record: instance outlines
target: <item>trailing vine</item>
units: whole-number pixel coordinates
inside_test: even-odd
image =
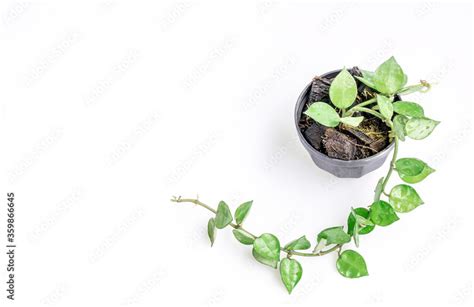
[[[210,211],[214,215],[208,222],[207,228],[211,246],[214,244],[217,230],[231,226],[234,237],[242,244],[252,246],[252,254],[257,261],[276,269],[279,267],[281,279],[290,294],[302,277],[303,269],[295,257],[318,257],[337,252],[336,268],[341,275],[348,278],[357,278],[369,275],[367,265],[362,255],[351,249],[344,249],[345,245],[353,241],[355,245],[359,247],[360,236],[368,234],[377,226],[385,227],[399,220],[398,214],[409,212],[423,204],[421,197],[410,184],[416,184],[435,171],[422,160],[415,158],[398,158],[399,143],[407,137],[417,140],[423,139],[430,135],[439,122],[425,117],[423,108],[415,102],[403,101],[393,102],[396,95],[406,95],[417,91],[426,92],[431,86],[425,81],[406,87],[407,76],[392,56],[374,72],[362,71],[363,77],[356,77],[366,85],[377,91],[377,96],[352,107],[357,91],[354,79],[344,68],[333,81],[330,88],[330,98],[336,109],[324,102],[314,102],[305,113],[316,121],[328,127],[334,127],[340,124],[356,126],[365,118],[361,116],[352,117],[356,113],[367,113],[382,119],[390,130],[390,136],[394,146],[392,158],[386,175],[378,180],[374,192],[373,203],[367,208],[352,208],[348,216],[346,230],[341,226],[330,227],[321,231],[316,237],[316,244],[311,252],[311,242],[304,235],[282,246],[275,234],[267,233],[257,235],[244,228],[243,223],[254,202],[249,201],[242,204],[232,213],[229,207],[224,201],[220,201],[216,209],[195,198],[172,197],[171,201],[178,203],[192,203]],[[387,191],[387,184],[395,171],[404,183],[393,186],[391,190]]]

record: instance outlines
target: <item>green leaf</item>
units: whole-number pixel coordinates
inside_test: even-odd
[[[299,262],[293,259],[285,258],[280,263],[280,275],[282,280],[287,290],[290,295],[292,291],[301,279],[303,270]]]
[[[396,113],[407,116],[414,117],[423,117],[424,115],[424,111],[422,107],[418,104],[413,102],[403,101],[398,101],[394,103],[393,104],[393,108]]]
[[[377,94],[377,104],[382,115],[385,118],[389,120],[392,118],[393,114],[393,107],[392,103],[393,97],[385,97],[387,96]]]
[[[357,278],[367,276],[368,272],[366,264],[364,258],[360,254],[353,250],[346,250],[341,253],[336,263],[337,269],[342,276],[349,278]]]
[[[356,98],[357,94],[357,86],[355,81],[351,74],[344,68],[334,79],[331,84],[329,90],[329,94],[331,102],[337,107],[341,109],[345,109],[352,105]]]
[[[317,122],[318,122],[325,126],[330,127],[335,127],[339,124],[340,120],[339,114],[329,104],[322,102],[315,102],[303,113],[305,114]]]
[[[414,158],[399,158],[395,163],[395,167],[397,171],[401,174],[408,176],[415,176],[420,174],[423,170],[426,165],[426,163],[418,159]]]
[[[348,217],[347,223],[348,227],[348,232],[349,236],[354,234],[354,229],[356,225],[356,218],[352,212],[351,212]],[[361,207],[360,208],[356,208],[354,209],[354,213],[358,216],[368,219],[369,217],[369,212],[370,211],[365,208]],[[359,229],[358,234],[362,235],[370,233],[374,228],[376,226],[372,225],[367,225]]]
[[[351,236],[344,231],[342,226],[336,226],[338,227],[334,227],[328,228],[320,232],[317,237],[317,241],[320,242],[321,238],[326,240],[326,244],[342,244],[350,242],[351,238]]]
[[[215,220],[215,224],[218,229],[220,229],[224,228],[232,222],[232,214],[228,206],[224,201],[220,201],[218,206],[216,215]]]
[[[405,129],[406,123],[407,123],[409,119],[406,116],[402,115],[396,115],[393,120],[393,130],[396,136],[402,141],[406,140],[405,139],[406,132]]]
[[[384,177],[383,177],[378,180],[376,187],[374,191],[374,201],[376,201],[380,200],[380,197],[383,191],[383,185]]]
[[[253,201],[249,201],[242,204],[236,209],[235,214],[235,220],[238,225],[241,225],[249,212],[250,208],[251,209]]]
[[[392,95],[404,87],[407,82],[407,78],[402,69],[397,62],[393,56],[379,66],[376,70],[373,79],[376,89],[380,92],[387,95]]]
[[[344,123],[345,124],[350,126],[357,127],[364,119],[364,117],[363,116],[359,116],[357,117],[344,117],[340,118],[340,122]]]
[[[390,203],[395,210],[402,213],[411,211],[424,203],[418,194],[415,189],[408,185],[401,184],[392,188],[389,198]]]
[[[241,229],[235,229],[232,231],[235,238],[241,243],[245,245],[251,245],[253,244],[255,240],[250,234],[245,231]]]
[[[394,222],[400,220],[390,204],[382,200],[380,200],[373,203],[370,207],[369,217],[376,225],[383,226],[388,226]]]
[[[215,222],[214,218],[210,218],[210,219],[208,222],[207,229],[209,238],[211,243],[211,247],[212,247],[215,241],[216,235],[216,229]]]
[[[287,251],[292,250],[305,250],[310,248],[311,247],[311,243],[306,239],[306,236],[302,236],[302,237],[292,241],[286,245],[285,245],[283,249]]]
[[[255,259],[261,263],[272,267],[276,269],[280,258],[280,245],[279,241],[276,236],[268,233],[263,234],[254,241],[252,253]]]
[[[413,139],[418,140],[424,139],[431,134],[434,129],[440,122],[427,118],[412,118],[407,121],[405,127],[406,135]]]
[[[434,169],[429,166],[421,160],[414,158],[401,158],[396,161],[395,168],[399,175],[402,180],[408,183],[414,184],[419,182],[426,178],[429,175],[435,171]]]

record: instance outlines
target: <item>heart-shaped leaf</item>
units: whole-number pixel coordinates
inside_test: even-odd
[[[397,172],[401,175],[410,176],[414,176],[418,175],[422,172],[426,165],[426,163],[419,159],[413,158],[399,158],[395,163],[395,168]]]
[[[351,212],[348,217],[347,223],[348,227],[348,233],[349,235],[353,235],[356,222],[356,218],[352,212]],[[354,213],[358,216],[368,219],[369,217],[369,212],[370,211],[365,208],[361,207],[360,208],[356,208],[354,209]],[[358,234],[362,235],[370,233],[375,227],[374,225],[367,225],[359,229]]]
[[[389,120],[392,118],[393,114],[393,104],[392,106],[393,97],[385,97],[387,96],[377,94],[377,104],[381,113],[383,117]]]
[[[306,236],[303,236],[299,238],[290,242],[291,243],[286,244],[283,249],[287,251],[294,250],[305,250],[310,248],[311,247],[311,243],[307,240]]]
[[[407,123],[409,119],[406,116],[402,115],[396,115],[393,120],[393,130],[396,136],[397,137],[402,141],[406,140],[405,139],[406,132],[405,129],[406,123]]]
[[[373,77],[373,81],[377,90],[382,93],[390,96],[394,94],[399,90],[404,87],[407,81],[407,78],[402,69],[397,62],[394,57],[391,57],[377,68]]]
[[[216,229],[215,222],[214,218],[211,218],[208,222],[207,228],[208,232],[208,236],[210,240],[211,244],[211,248],[212,247],[215,241],[216,235]]]
[[[414,102],[402,101],[398,101],[394,103],[393,104],[393,109],[397,114],[413,117],[423,117],[424,115],[424,109],[418,104]]]
[[[321,238],[326,240],[326,244],[342,244],[350,242],[351,238],[351,236],[344,231],[342,226],[336,226],[338,227],[334,227],[328,228],[320,232],[317,237],[317,241],[320,242]]]
[[[292,291],[301,279],[303,270],[299,262],[293,259],[284,258],[280,263],[280,273],[281,279],[287,290],[290,295]]]
[[[419,182],[435,171],[434,169],[429,166],[421,160],[414,158],[401,158],[396,161],[395,168],[399,175],[402,180],[408,183],[414,184]]]
[[[371,221],[380,226],[388,226],[394,222],[400,220],[390,204],[382,200],[380,200],[375,202],[370,206],[370,210],[369,215]]]
[[[249,201],[242,204],[236,209],[235,214],[235,220],[238,225],[241,225],[249,212],[252,206],[253,201]]]
[[[431,134],[434,129],[440,122],[427,118],[412,118],[407,121],[405,127],[406,135],[413,139],[418,140],[424,139]]]
[[[408,185],[401,184],[392,188],[389,198],[390,203],[395,210],[402,213],[411,211],[424,203],[418,194],[415,189]]]
[[[344,124],[354,127],[360,126],[359,125],[364,119],[364,117],[363,116],[359,116],[357,117],[344,117],[340,118],[340,122],[344,123]]]
[[[215,219],[215,226],[219,229],[221,229],[225,227],[231,223],[233,219],[232,214],[228,206],[224,201],[220,201],[218,205],[217,211]]]
[[[339,114],[335,111],[333,107],[326,103],[322,102],[315,102],[303,113],[305,114],[317,122],[318,122],[325,126],[330,127],[335,127],[339,124],[340,120]]]
[[[342,252],[339,257],[336,263],[337,269],[342,276],[349,278],[357,278],[367,276],[368,272],[366,264],[364,258],[360,254],[353,250],[347,250]]]
[[[253,244],[255,240],[250,234],[245,231],[241,229],[235,229],[232,231],[235,238],[241,243],[245,245],[251,245]]]
[[[344,68],[334,79],[330,85],[329,94],[331,102],[337,107],[341,109],[345,109],[351,106],[355,100],[357,95],[357,86],[355,81],[351,74]]]
[[[276,269],[280,258],[280,245],[279,241],[276,236],[268,233],[263,234],[254,241],[252,253],[255,259],[261,263],[272,267]]]

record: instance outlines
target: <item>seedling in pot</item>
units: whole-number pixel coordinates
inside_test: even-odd
[[[382,120],[393,132],[391,138],[395,132],[402,141],[406,135],[414,139],[422,139],[430,134],[439,122],[425,117],[423,108],[418,103],[407,101],[394,101],[395,95],[405,95],[416,92],[425,92],[429,90],[431,85],[425,81],[420,81],[420,84],[405,86],[407,82],[407,77],[395,59],[393,56],[383,63],[373,72],[362,70],[362,77],[356,75],[357,79],[370,88],[376,91],[375,97],[354,105],[358,93],[357,84],[353,76],[344,68],[334,79],[329,88],[329,96],[334,108],[329,104],[319,101],[312,103],[304,113],[317,122],[327,127],[337,127],[340,123],[356,127],[364,120],[364,116],[354,116],[357,112],[370,114]],[[396,129],[392,126],[396,120]]]
[[[386,227],[400,220],[399,215],[413,210],[423,204],[423,200],[411,185],[421,182],[435,170],[418,158],[398,158],[399,140],[404,140],[406,136],[416,140],[425,139],[433,130],[438,122],[425,117],[423,108],[414,102],[404,101],[393,102],[395,95],[411,93],[415,91],[426,91],[430,86],[426,82],[406,87],[407,78],[393,57],[377,68],[375,72],[364,72],[359,80],[376,91],[376,95],[372,99],[353,105],[357,94],[356,81],[346,69],[342,70],[333,81],[329,90],[329,95],[334,108],[327,103],[320,101],[313,103],[306,113],[320,123],[329,127],[335,127],[341,124],[356,126],[363,120],[360,115],[352,116],[357,111],[381,118],[390,129],[390,136],[394,143],[393,155],[387,174],[379,179],[374,190],[372,203],[366,207],[351,208],[347,220],[347,227],[338,225],[324,229],[311,239],[302,236],[282,246],[278,237],[272,233],[254,234],[242,226],[252,206],[252,201],[241,204],[233,214],[228,205],[221,200],[216,210],[198,199],[173,197],[172,201],[178,203],[193,203],[210,211],[213,215],[206,225],[211,246],[215,244],[216,231],[231,227],[236,240],[242,244],[252,246],[251,252],[256,261],[279,271],[280,277],[287,291],[291,293],[302,278],[303,269],[296,257],[318,257],[337,252],[336,269],[345,278],[359,278],[369,275],[364,257],[353,249],[346,248],[352,241],[357,248],[362,242],[362,237],[381,227]],[[387,183],[395,171],[404,183],[396,185],[387,193]],[[311,240],[315,243],[312,250]]]
[[[373,72],[359,69],[355,67],[349,70],[343,68],[332,80],[325,77],[315,77],[310,90],[308,106],[301,118],[299,124],[299,128],[307,141],[313,148],[334,159],[347,160],[364,159],[385,149],[392,142],[395,135],[403,141],[406,136],[415,139],[422,139],[430,134],[439,122],[425,116],[423,108],[417,103],[400,99],[400,96],[416,92],[427,92],[431,86],[428,82],[422,81],[418,84],[407,86],[407,77],[395,59],[392,57],[383,63]]]

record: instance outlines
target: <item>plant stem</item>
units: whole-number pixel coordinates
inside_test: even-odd
[[[213,208],[200,201],[197,199],[186,199],[178,197],[179,198],[175,198],[171,199],[171,201],[179,203],[192,203],[202,207],[214,213],[215,214],[218,212]],[[236,229],[240,229],[246,232],[255,239],[258,237],[254,235],[250,232],[239,225],[233,223],[228,224],[233,228]]]
[[[304,257],[316,257],[325,255],[340,249],[342,246],[342,244],[338,244],[326,250],[321,251],[317,253],[311,253],[299,252],[291,250],[292,251],[287,251],[282,248],[280,248],[282,252],[284,252],[290,256],[294,255]],[[196,199],[183,198],[179,197],[174,197],[170,200],[173,202],[180,203],[192,203],[196,205],[200,206],[216,214],[217,212],[215,209]],[[258,237],[245,229],[241,226],[234,223],[228,224],[233,228],[243,230],[255,239]]]
[[[342,244],[338,244],[328,249],[321,251],[317,253],[310,253],[300,252],[292,250],[291,251],[287,251],[282,248],[280,248],[282,252],[286,253],[289,256],[312,257],[317,257],[326,255],[335,251],[340,252]],[[395,135],[394,140],[395,144],[393,150],[393,154],[387,174],[384,179],[382,183],[382,191],[387,197],[389,194],[385,192],[385,188],[395,168],[395,162],[397,161],[398,149],[398,139]],[[215,214],[217,214],[217,210],[207,205],[196,198],[188,198],[174,197],[170,200],[173,202],[180,203],[191,203],[202,207],[210,211]],[[228,224],[233,228],[243,230],[255,240],[259,237],[255,235],[241,226],[234,223]],[[393,124],[390,121],[387,123],[391,129]],[[362,107],[361,109],[367,109]],[[368,109],[366,110],[373,111]],[[352,110],[356,108],[352,108]]]
[[[300,252],[292,250],[288,252],[282,248],[280,248],[282,252],[285,252],[289,257],[294,255],[304,257],[316,257],[325,255],[336,251],[340,252],[342,244],[338,244],[328,249],[315,253]],[[397,159],[399,142],[397,137],[394,137],[394,149],[392,158],[389,169],[386,175],[382,184],[382,191],[384,195],[390,195],[385,192],[385,188],[394,169],[396,160]],[[174,197],[170,200],[173,202],[180,203],[192,203],[196,205],[200,206],[215,214],[218,212],[215,209],[211,207],[197,199],[184,198],[178,197]],[[258,237],[242,227],[243,226],[233,223],[229,223],[230,226],[235,229],[239,229],[244,231],[254,239]],[[392,128],[392,123],[388,120],[388,125]],[[371,111],[373,110],[367,109]]]
[[[291,255],[294,255],[306,257],[311,257],[322,256],[328,254],[341,248],[342,244],[338,244],[329,249],[315,253],[307,253],[303,252],[291,251]]]
[[[353,111],[354,108],[359,107],[363,107],[371,104],[375,102],[376,102],[376,97],[370,99],[360,103],[351,108],[343,113],[343,116],[350,116],[356,111]]]
[[[388,196],[389,194],[385,192],[385,188],[391,175],[392,174],[395,167],[395,164],[397,159],[399,142],[397,137],[395,135],[394,140],[394,149],[392,159],[390,163],[390,166],[386,176],[385,176],[384,180],[382,184],[382,190],[384,194]]]
[[[358,111],[368,113],[373,115],[379,118],[383,121],[385,122],[386,120],[380,113],[374,110],[365,107],[361,107],[357,106],[351,109],[351,113],[352,112],[350,115],[354,112]]]
[[[371,104],[377,101],[376,97],[374,97],[366,101],[360,103],[354,106],[355,107],[363,107]]]

